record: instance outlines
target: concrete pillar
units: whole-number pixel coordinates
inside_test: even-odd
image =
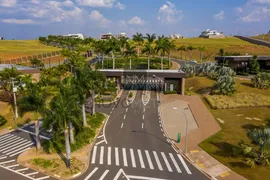
[[[181,83],[181,93],[184,97],[185,93],[185,78],[182,78]]]
[[[164,86],[165,84],[164,92],[168,91],[167,90],[167,83],[165,81]]]
[[[117,77],[116,79],[117,83],[117,94],[120,92],[121,88],[121,77]]]

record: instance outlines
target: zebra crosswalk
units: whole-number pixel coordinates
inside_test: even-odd
[[[13,134],[9,133],[9,134],[4,135],[0,137],[0,154],[4,155],[5,156],[13,157],[20,154],[25,151],[31,148],[34,144],[32,141],[25,139],[21,137],[19,137]]]
[[[91,164],[100,165],[104,165],[124,167],[138,168],[150,170],[155,170],[172,172],[192,174],[189,168],[184,160],[180,154],[160,152],[154,151],[145,150],[128,148],[110,147],[98,146],[94,146],[93,151],[91,157]]]

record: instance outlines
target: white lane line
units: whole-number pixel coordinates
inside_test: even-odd
[[[112,110],[113,112],[115,108],[113,106]]]
[[[34,175],[40,173],[38,172],[33,172],[31,173],[26,174],[24,175],[29,176]]]
[[[102,138],[104,136],[102,135],[101,135],[96,138]]]
[[[123,118],[124,119],[126,119],[126,113]]]
[[[160,171],[163,171],[163,169],[157,154],[156,151],[153,151],[154,156],[157,164]]]
[[[119,158],[118,149],[119,148],[115,147],[115,162],[116,166],[119,166]]]
[[[8,157],[6,156],[2,156],[1,158],[0,156],[0,161],[2,159],[6,159]]]
[[[2,139],[1,137],[0,142],[2,142],[4,140],[16,137],[18,137],[13,135],[9,135],[7,136],[2,136]]]
[[[1,167],[7,170],[17,174],[25,177],[32,180],[35,180],[33,177],[27,176],[26,175],[11,169],[9,169],[4,166],[1,166],[0,164],[0,168]]]
[[[143,112],[145,112],[145,108],[144,107]]]
[[[6,134],[2,136],[0,136],[0,140],[9,136],[10,136],[10,134]]]
[[[122,123],[121,126],[122,129],[124,124],[124,123]]]
[[[6,162],[1,162],[0,165],[9,163],[14,162],[15,162],[14,158],[13,160],[5,161]]]
[[[126,149],[124,148],[122,148],[123,157],[124,165],[126,168],[128,166],[126,153]]]
[[[163,131],[163,129],[161,128],[162,133]]]
[[[143,121],[145,119],[145,115],[143,115]]]
[[[144,123],[142,123],[142,130],[144,127]]]
[[[26,151],[30,149],[30,147],[27,148],[20,151],[10,155],[10,157],[12,157],[16,155]]]
[[[188,174],[192,174],[184,160],[180,154],[178,154],[178,157],[183,165],[185,169]]]
[[[109,113],[112,114],[112,111]]]
[[[100,157],[99,161],[100,159],[99,164],[103,164],[104,151],[104,147],[102,146],[101,145]]]
[[[146,180],[169,180],[167,179],[154,178],[150,177],[138,176],[128,175],[127,177],[130,179]]]
[[[168,171],[172,172],[172,169],[164,153],[165,152],[161,152],[161,154],[167,167]]]
[[[11,145],[15,142],[17,142],[24,139],[18,137],[17,138],[11,139],[5,142],[6,143],[1,143],[1,148],[6,146],[7,145]]]
[[[19,164],[15,164],[15,165],[6,166],[6,168],[10,168],[19,166]]]
[[[106,170],[99,179],[99,180],[103,180],[106,176],[108,174],[109,170]]]
[[[160,126],[161,128],[161,123]]]
[[[17,172],[25,171],[29,169],[27,168],[21,168],[23,169],[14,170]]]
[[[0,142],[1,144],[5,142],[8,142],[15,139],[18,139],[18,137],[14,136],[10,136],[12,137],[9,137],[5,139],[4,139]]]
[[[31,142],[27,144],[22,144],[24,145],[22,148],[20,144],[20,148],[19,148],[15,150],[10,152],[8,151],[2,152],[5,153],[7,154],[5,155],[9,155],[21,150],[29,147],[30,146],[32,146],[34,144]],[[14,149],[13,147],[12,151]],[[7,152],[9,153],[6,153]]]
[[[95,144],[96,146],[106,141],[104,140],[101,141]]]
[[[128,108],[126,108],[126,112],[128,112]]]
[[[148,151],[146,149],[145,152],[147,159],[150,169],[154,169],[150,155]]]
[[[171,142],[167,139],[166,139],[168,143]]]
[[[0,152],[5,151],[5,150],[13,147],[26,142],[29,140],[21,140],[23,141],[19,140],[17,140],[11,143],[16,143],[12,145],[8,144],[0,148],[1,149]]]
[[[9,155],[8,152],[13,150],[16,149],[16,150],[12,152],[12,153],[17,151],[19,147],[23,146],[26,147],[30,145],[33,145],[33,143],[28,141],[24,143],[16,146],[17,147],[9,148],[9,149],[2,152],[3,153],[7,153],[7,155]]]
[[[107,161],[108,165],[111,165],[111,147],[108,147]]]
[[[131,157],[132,165],[133,168],[136,168],[136,161],[135,160],[134,153],[133,149],[130,149],[130,153]]]
[[[97,146],[94,146],[93,153],[91,161],[92,164],[96,163],[95,162],[97,150]]]
[[[164,133],[163,132],[163,136],[166,137]]]
[[[34,180],[41,180],[50,178],[50,176],[43,176],[45,177],[41,177]]]
[[[172,153],[169,153],[169,155],[178,173],[181,173],[181,171]]]
[[[141,168],[145,168],[145,165],[142,157],[141,150],[138,149],[137,152],[138,150],[139,159],[141,167]]]
[[[90,179],[90,177],[99,169],[97,167],[95,168],[94,169],[84,180],[86,180]]]

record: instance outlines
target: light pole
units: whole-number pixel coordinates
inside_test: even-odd
[[[223,66],[224,68],[224,63],[226,59],[228,56],[226,56],[223,60],[222,68]]]
[[[182,110],[179,111],[185,116],[186,122],[186,130],[185,145],[185,153],[189,152],[188,151],[188,119],[186,115],[183,110]],[[184,110],[188,110],[190,108],[185,108]],[[175,110],[178,110],[178,108],[174,107]]]
[[[14,83],[15,83],[14,79],[15,81],[15,78],[11,78],[12,88],[13,93],[14,103],[15,109],[14,107],[15,111],[15,121],[18,117],[18,115],[17,106],[16,98],[17,86],[16,88]]]

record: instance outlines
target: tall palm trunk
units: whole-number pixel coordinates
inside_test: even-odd
[[[150,70],[150,54],[148,54],[148,70]]]
[[[41,146],[40,144],[40,140],[39,133],[40,135],[39,126],[39,120],[35,121],[35,128],[36,142],[36,150],[38,151],[39,150]]]
[[[70,140],[71,144],[74,144],[75,142],[74,134],[74,130],[72,122],[69,123],[69,128]]]
[[[112,51],[113,64],[113,69],[115,69],[115,60],[114,53]]]
[[[64,133],[65,137],[65,141],[66,153],[66,157],[67,163],[66,161],[67,168],[70,168],[70,164],[71,154],[71,150],[70,146],[69,137],[68,129],[65,129]]]
[[[84,127],[87,126],[86,117],[85,107],[85,103],[83,103],[82,106],[83,122],[83,125]]]
[[[102,55],[102,69],[104,69],[104,52]]]
[[[90,91],[92,104],[92,112],[91,110],[93,116],[94,114],[95,116],[95,92],[94,91]]]
[[[131,58],[130,59],[130,71],[132,69]]]
[[[162,55],[161,62],[161,70],[163,70],[163,63],[164,55]]]

